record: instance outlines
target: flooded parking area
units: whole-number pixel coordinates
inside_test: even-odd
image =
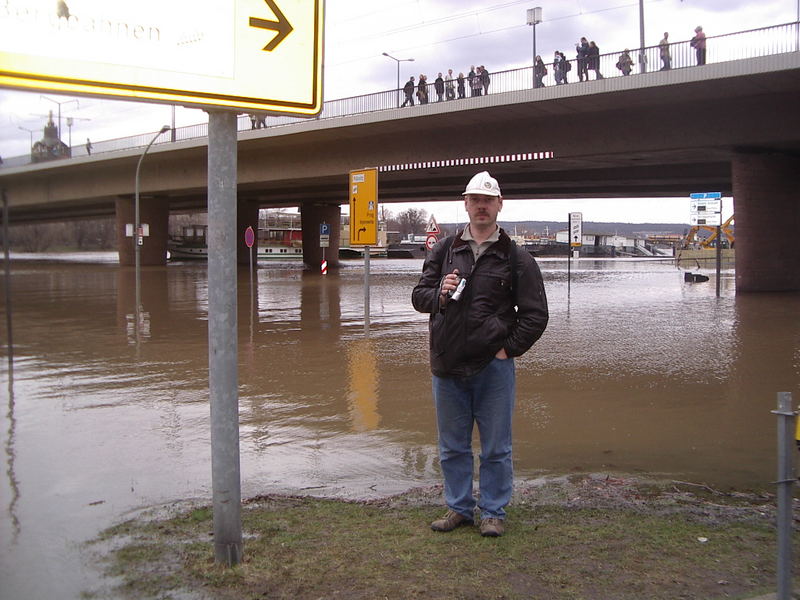
[[[186,498],[211,499],[207,321],[208,293],[205,263],[177,263],[142,270],[142,328],[135,328],[135,275],[102,254],[79,261],[13,260],[11,281],[13,353],[10,357],[4,330],[0,366],[2,408],[0,422],[5,467],[0,488],[0,578],[3,598],[77,598],[97,577],[81,543],[139,508]],[[789,390],[800,403],[800,294],[735,295],[733,270],[723,270],[720,297],[716,298],[713,268],[708,283],[688,283],[672,262],[655,260],[573,260],[568,287],[566,260],[540,260],[552,314],[547,332],[531,351],[517,360],[517,407],[514,425],[515,470],[518,477],[581,472],[644,473],[719,487],[771,489],[775,474],[775,393]],[[427,316],[413,311],[409,296],[422,268],[421,260],[371,260],[369,336],[364,332],[364,263],[350,260],[324,277],[303,272],[300,263],[259,263],[252,290],[247,267],[239,271],[238,294],[240,441],[243,497],[273,492],[358,497],[381,496],[440,481],[428,363]]]

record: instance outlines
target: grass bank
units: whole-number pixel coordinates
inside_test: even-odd
[[[96,551],[113,546],[104,556],[113,597],[176,599],[405,599],[468,600],[511,599],[628,600],[747,598],[775,590],[775,497],[761,493],[723,493],[698,485],[585,475],[518,483],[504,538],[482,538],[475,527],[464,527],[447,534],[431,532],[427,524],[442,513],[441,489],[427,488],[376,501],[357,502],[315,498],[270,496],[251,499],[243,505],[244,562],[233,570],[214,565],[211,509],[203,506],[168,517],[138,518],[111,528],[96,543]],[[86,597],[104,597],[99,591]]]

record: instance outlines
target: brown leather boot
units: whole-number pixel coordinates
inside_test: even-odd
[[[496,518],[485,518],[481,520],[480,529],[481,535],[485,537],[501,537],[504,533],[504,524],[502,519]]]
[[[452,510],[448,510],[446,514],[441,518],[436,520],[431,523],[431,529],[435,531],[444,532],[448,532],[453,530],[462,525],[474,525],[474,520]]]

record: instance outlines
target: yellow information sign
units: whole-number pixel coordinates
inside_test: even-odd
[[[350,245],[372,246],[377,244],[378,204],[378,172],[376,168],[356,170],[350,172],[349,182],[350,200]]]
[[[112,2],[99,0],[4,0],[0,15],[0,87],[50,91],[65,94],[101,96],[116,99],[153,101],[205,108],[222,107],[247,112],[287,113],[299,116],[313,116],[322,109],[322,72],[324,0],[216,0],[199,4],[194,0],[138,0],[134,2]]]

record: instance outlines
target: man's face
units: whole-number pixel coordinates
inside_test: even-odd
[[[495,224],[497,219],[498,214],[502,208],[502,197],[484,195],[480,194],[468,194],[464,196],[465,202],[465,209],[472,224],[485,226]]]

